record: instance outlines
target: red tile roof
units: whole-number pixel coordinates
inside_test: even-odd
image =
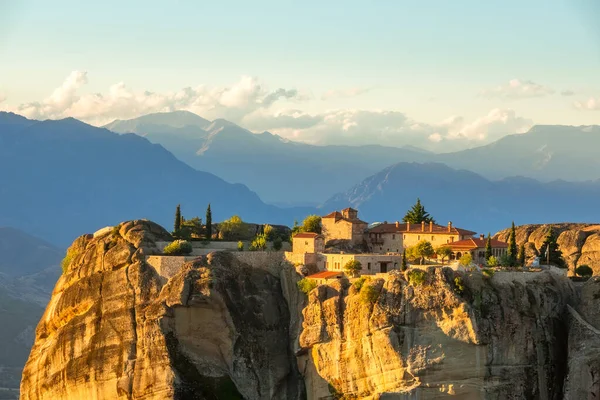
[[[358,212],[357,210],[350,207],[346,208],[341,210],[344,211],[354,211]]]
[[[421,224],[410,224],[410,230],[407,230],[407,223],[399,223],[397,227],[395,223],[383,223],[372,228],[367,232],[372,233],[416,233],[449,234],[469,235],[473,236],[476,232],[452,226],[449,233],[447,226],[433,224],[431,232],[429,224],[425,224],[425,229],[423,232]]]
[[[317,273],[307,276],[307,279],[323,279],[340,278],[343,276],[343,272],[327,271],[323,271],[318,273]]]
[[[310,232],[303,232],[293,235],[293,238],[311,238],[322,237],[322,235],[316,233]]]
[[[469,249],[484,248],[486,247],[487,239],[475,238],[470,238],[464,240],[453,242],[446,245],[451,248]],[[492,248],[507,248],[508,244],[495,239],[491,239],[491,244]]]
[[[339,219],[343,218],[342,214],[340,212],[336,211],[332,212],[331,213],[324,216],[321,217],[323,218],[334,218]]]
[[[356,223],[367,224],[367,222],[361,220],[357,218],[358,219],[351,219],[345,218],[339,211],[335,211],[331,213],[321,217],[323,219],[331,218],[335,218],[336,222],[339,220],[344,220],[349,222]],[[349,209],[344,209],[347,210]]]

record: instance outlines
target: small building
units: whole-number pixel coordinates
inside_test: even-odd
[[[344,273],[343,272],[335,271],[323,271],[308,276],[305,278],[314,280],[319,284],[325,284],[332,280],[335,280],[340,279],[344,277]]]
[[[319,254],[319,265],[323,265],[324,269],[331,271],[344,271],[345,264],[353,260],[360,262],[361,266],[360,275],[371,275],[379,273],[386,273],[392,270],[396,270],[400,269],[402,261],[402,255],[398,254],[350,254],[340,253],[338,254]]]
[[[446,226],[422,222],[421,224],[401,223],[397,221],[394,223],[389,223],[385,222],[369,229],[367,235],[369,248],[375,253],[401,252],[406,248],[413,246],[423,239],[430,242],[434,248],[451,243],[467,239],[473,236],[475,232],[460,228],[455,228],[450,221]]]
[[[332,240],[349,240],[354,246],[363,243],[365,231],[367,230],[368,224],[358,218],[358,211],[351,208],[347,208],[340,211],[335,211],[321,218],[322,228],[323,233],[326,242]]]
[[[323,252],[325,248],[324,241],[324,236],[316,233],[308,232],[304,232],[295,234],[292,238],[292,249],[294,253],[318,253]]]
[[[485,255],[487,239],[482,235],[478,238],[470,238],[451,243],[447,245],[452,251],[451,260],[460,259],[465,253],[470,253],[474,264],[482,264],[486,263]],[[492,255],[499,258],[507,254],[508,244],[504,242],[495,239],[491,239]]]

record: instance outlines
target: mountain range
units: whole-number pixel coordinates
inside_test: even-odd
[[[258,193],[263,200],[274,204],[295,205],[317,204],[391,165],[401,162],[440,162],[454,168],[471,170],[489,179],[499,179],[515,176],[524,176],[546,182],[555,180],[582,181],[600,178],[600,159],[595,152],[600,146],[600,126],[534,126],[528,133],[510,135],[488,145],[452,153],[436,154],[410,146],[401,148],[380,146],[317,146],[290,141],[268,132],[254,133],[226,120],[209,121],[189,112],[179,112],[152,114],[126,121],[114,121],[104,127],[118,133],[135,133],[163,146],[192,167],[213,173],[228,181],[246,184]]]

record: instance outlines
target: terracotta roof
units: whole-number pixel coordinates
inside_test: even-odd
[[[339,211],[335,211],[331,213],[321,217],[323,219],[331,218],[335,218],[336,221],[341,220],[343,220],[354,223],[359,223],[366,224],[368,223],[359,219],[351,219],[345,218]]]
[[[487,239],[475,238],[470,238],[463,240],[450,243],[449,242],[446,246],[453,248],[467,249],[486,248]],[[491,244],[492,248],[507,248],[508,244],[495,239],[491,239]]]
[[[410,224],[410,231],[407,230],[407,223],[399,223],[397,227],[395,223],[383,223],[372,228],[367,232],[372,233],[413,233],[417,234],[421,233],[444,234],[452,233],[450,234],[469,235],[473,236],[476,232],[452,226],[449,233],[447,226],[433,224],[431,232],[429,224],[425,224],[425,229],[423,232],[421,224]]]
[[[322,235],[316,233],[310,232],[303,232],[293,235],[293,238],[311,238],[322,237]]]
[[[307,279],[312,279],[314,278],[319,279],[323,279],[340,278],[343,276],[343,272],[327,271],[324,271],[317,273],[307,276]]]
[[[346,208],[341,210],[344,211],[354,211],[358,212],[359,211],[350,207]]]

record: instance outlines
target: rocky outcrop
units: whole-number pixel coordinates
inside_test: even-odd
[[[211,255],[188,264],[166,282],[145,260],[144,256],[156,251],[155,241],[170,240],[170,235],[159,226],[147,221],[132,221],[77,239],[68,251],[71,260],[68,270],[60,279],[36,332],[36,340],[24,370],[21,386],[22,399],[250,399],[293,399],[302,397],[304,387],[289,346],[289,314],[278,278],[263,270],[249,267],[226,254]]]
[[[561,223],[559,224],[524,225],[516,227],[516,240],[518,245],[525,244],[527,257],[532,258],[540,255],[539,252],[550,227],[552,227],[558,236],[557,241],[569,268],[569,272],[571,275],[576,267],[582,265],[589,265],[594,271],[595,275],[600,274],[600,225],[594,224]],[[506,229],[496,234],[495,238],[507,242],[509,237],[510,229]]]

